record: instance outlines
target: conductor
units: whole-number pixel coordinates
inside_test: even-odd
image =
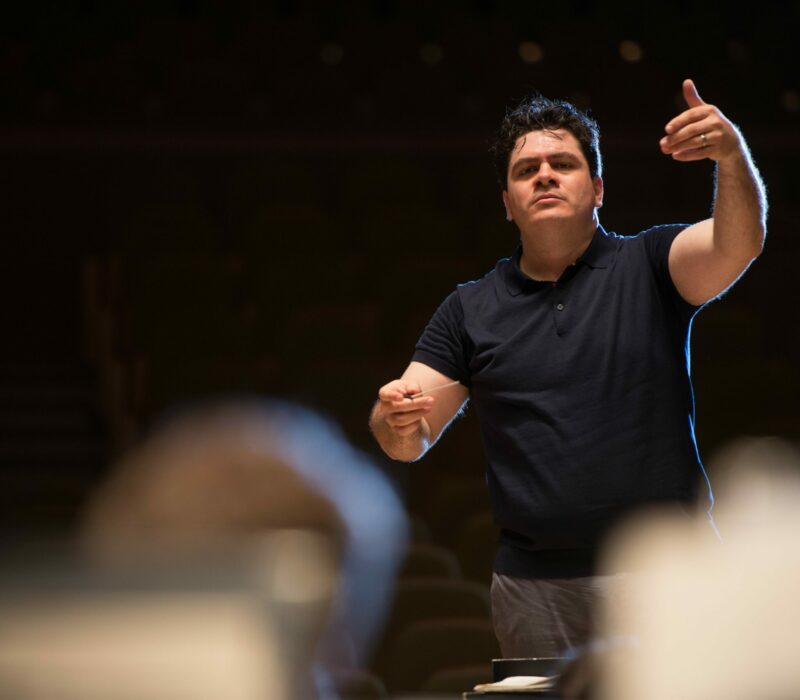
[[[500,260],[483,278],[458,285],[439,307],[419,338],[412,360],[402,376],[382,386],[369,423],[375,437],[388,457],[409,462],[423,457],[469,400],[477,413],[487,461],[487,480],[495,521],[500,531],[491,589],[494,628],[505,657],[555,656],[586,641],[592,631],[592,608],[598,596],[612,595],[619,576],[598,576],[593,563],[600,539],[621,516],[642,505],[663,502],[693,505],[707,486],[709,516],[713,497],[695,444],[693,399],[688,348],[692,318],[703,305],[725,293],[760,253],[765,239],[766,200],[764,187],[740,130],[715,106],[702,101],[692,80],[682,82],[686,109],[669,121],[659,144],[662,153],[678,161],[712,160],[716,171],[712,217],[697,223],[659,225],[632,236],[606,232],[597,218],[604,196],[598,124],[570,103],[535,96],[506,113],[493,148],[507,218],[519,228],[521,243],[511,257]]]

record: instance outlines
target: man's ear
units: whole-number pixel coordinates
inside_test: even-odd
[[[599,176],[595,176],[593,179],[593,186],[595,194],[595,208],[601,208],[603,204],[604,186],[602,178]]]
[[[506,212],[506,221],[513,221],[513,215],[511,212],[508,193],[507,190],[503,190],[502,195],[504,205]]]

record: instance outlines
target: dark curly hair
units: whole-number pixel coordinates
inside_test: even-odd
[[[507,111],[490,149],[493,157],[499,184],[504,191],[507,187],[507,174],[511,153],[519,137],[536,130],[554,130],[562,128],[572,133],[576,138],[587,161],[592,177],[602,176],[602,159],[599,147],[600,132],[597,123],[593,119],[570,103],[562,100],[552,100],[537,94],[525,99],[512,110]]]

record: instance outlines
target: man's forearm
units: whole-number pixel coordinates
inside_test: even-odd
[[[422,420],[418,429],[410,435],[401,436],[388,425],[382,412],[380,402],[376,402],[370,417],[370,428],[376,440],[382,449],[390,458],[400,461],[411,462],[419,458],[426,452],[430,445],[430,430],[426,421]]]
[[[734,256],[741,255],[750,259],[759,255],[763,247],[766,230],[767,201],[764,184],[743,140],[739,151],[727,158],[719,160],[717,164],[714,206],[714,238],[719,250]]]

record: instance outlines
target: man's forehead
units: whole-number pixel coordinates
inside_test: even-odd
[[[519,137],[512,152],[512,157],[519,157],[530,151],[539,150],[548,151],[556,149],[563,151],[574,151],[581,153],[580,145],[574,135],[566,129],[560,128],[554,130],[546,129],[540,129],[531,131]]]

